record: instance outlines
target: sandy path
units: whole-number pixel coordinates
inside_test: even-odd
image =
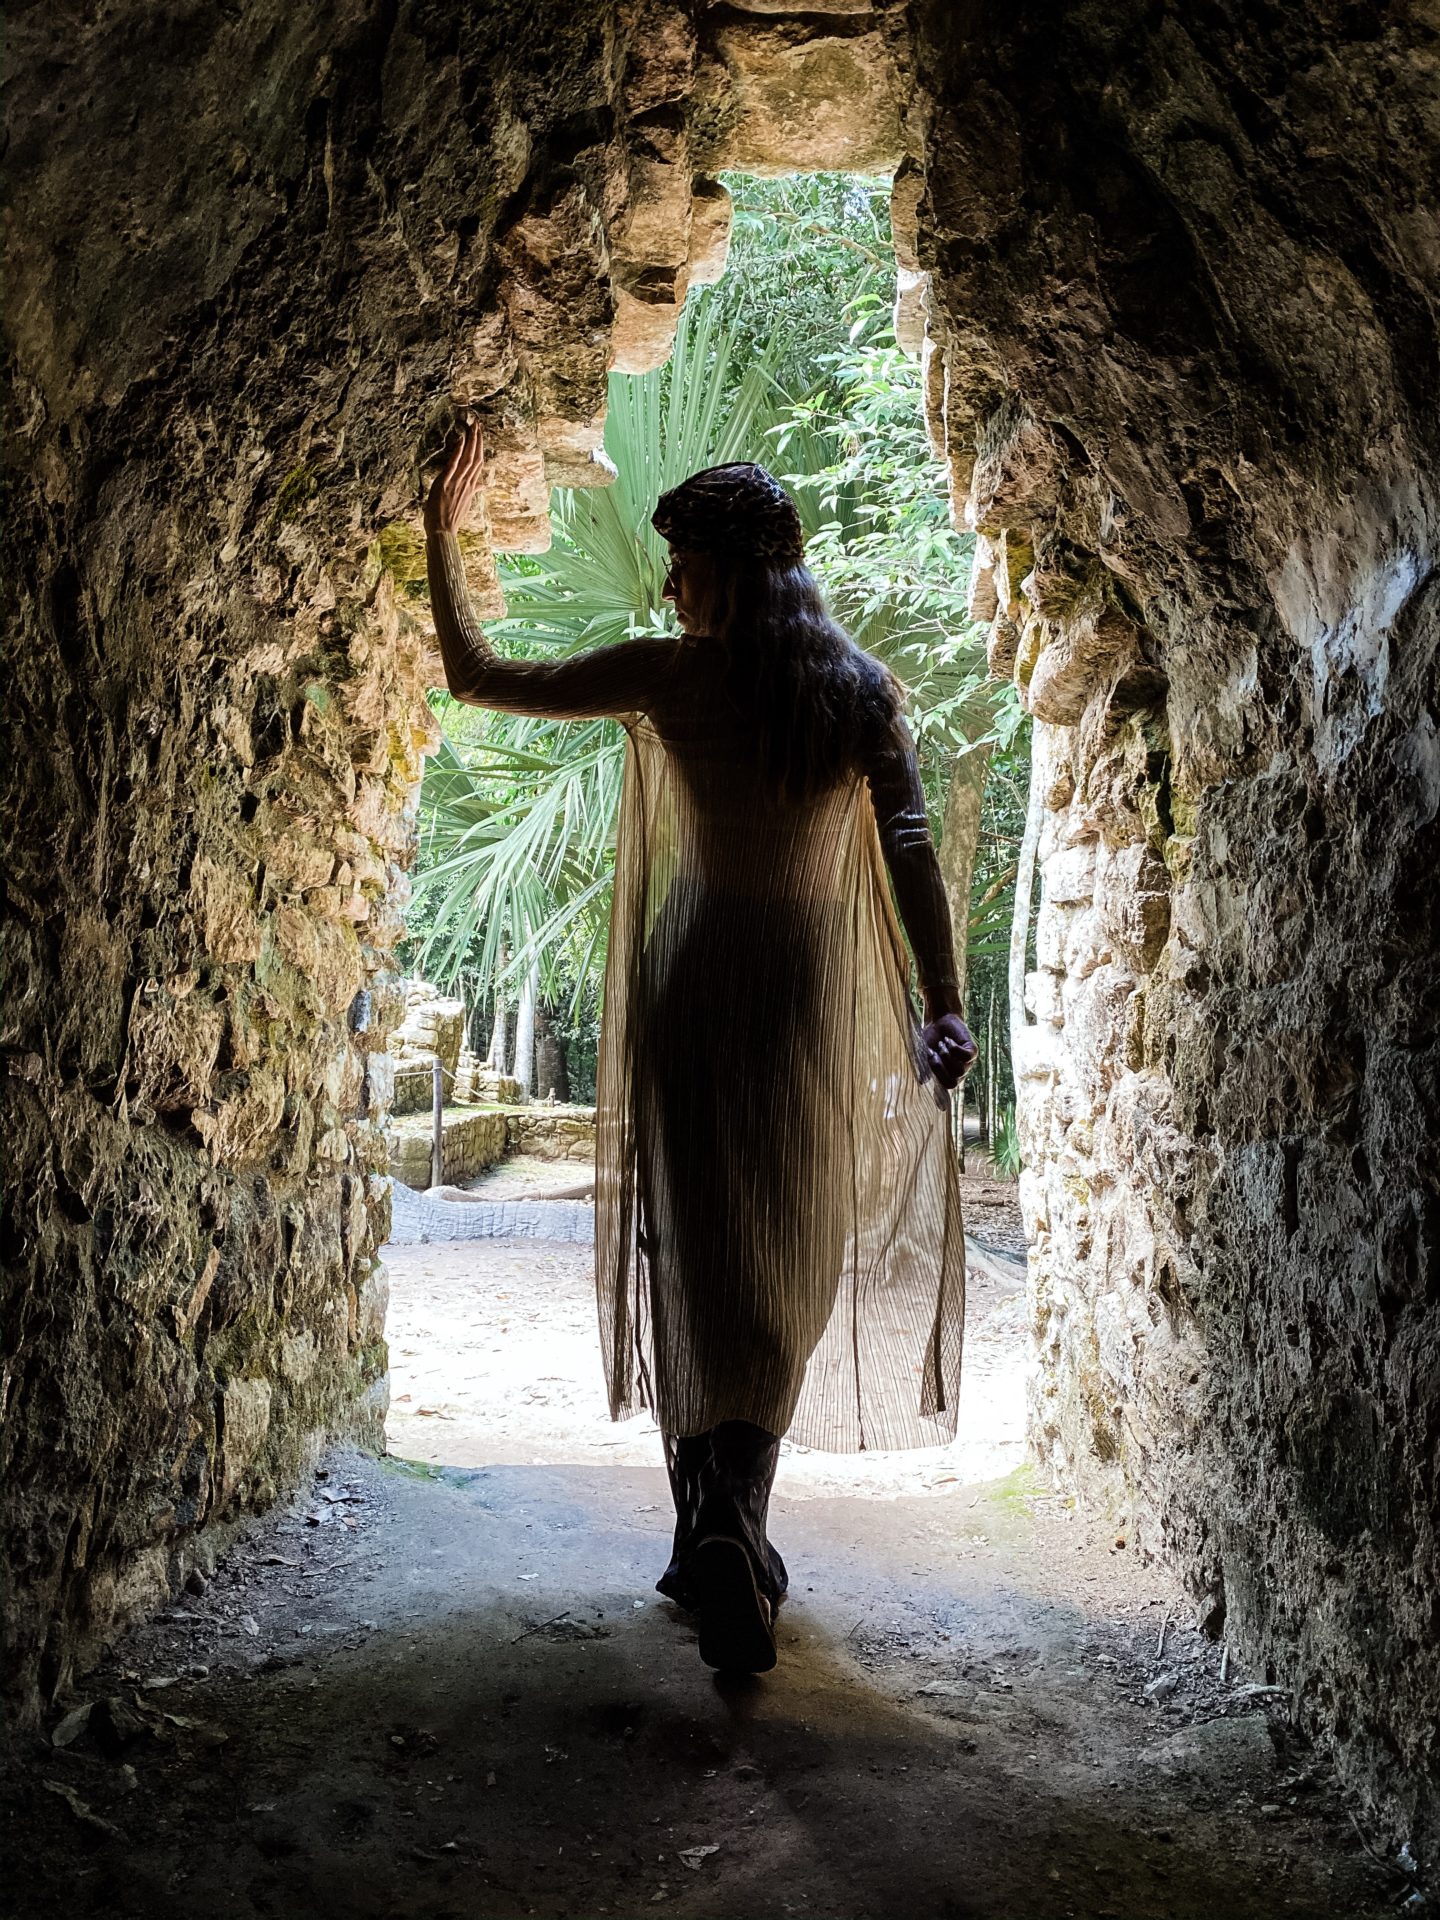
[[[388,1322],[393,1393],[387,1433],[390,1449],[405,1458],[452,1466],[654,1464],[660,1459],[657,1430],[648,1415],[618,1425],[609,1420],[600,1367],[590,1247],[531,1240],[491,1240],[393,1246],[385,1255],[392,1285]],[[942,1490],[963,1481],[993,1479],[1008,1473],[1023,1460],[1024,1355],[1022,1282],[1018,1271],[989,1261],[971,1268],[960,1426],[952,1446],[901,1453],[822,1454],[784,1443],[776,1498],[853,1493],[882,1497]]]

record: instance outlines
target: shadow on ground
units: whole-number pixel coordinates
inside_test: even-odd
[[[1211,1709],[1187,1679],[1161,1704],[1143,1694],[1168,1588],[1125,1568],[1065,1510],[1020,1479],[943,1499],[800,1501],[776,1529],[794,1581],[774,1676],[720,1683],[698,1663],[690,1623],[651,1588],[665,1555],[664,1476],[643,1468],[417,1469],[340,1452],[297,1510],[267,1519],[208,1586],[132,1637],[84,1685],[59,1731],[68,1744],[23,1743],[6,1766],[6,1885],[16,1914],[268,1915],[423,1920],[489,1915],[889,1916],[1198,1920],[1380,1914],[1393,1906],[1317,1765],[1259,1695]],[[1169,1661],[1208,1672],[1206,1648],[1176,1621]]]

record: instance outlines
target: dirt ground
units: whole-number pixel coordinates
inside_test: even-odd
[[[1372,1859],[1317,1757],[1290,1728],[1284,1695],[1221,1663],[1174,1589],[1021,1462],[1019,1283],[1003,1263],[972,1294],[966,1384],[976,1406],[954,1449],[868,1461],[786,1453],[771,1527],[792,1571],[775,1674],[720,1682],[698,1662],[692,1623],[652,1589],[668,1551],[668,1500],[654,1433],[603,1421],[587,1247],[495,1240],[391,1249],[395,1456],[333,1451],[294,1508],[268,1516],[164,1616],[119,1643],[40,1735],[15,1742],[4,1765],[2,1883],[15,1915],[260,1915],[432,1920],[521,1915],[850,1920],[1240,1920],[1393,1914],[1408,1888]]]

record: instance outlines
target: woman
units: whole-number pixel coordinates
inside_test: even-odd
[[[830,619],[804,556],[795,504],[767,472],[749,463],[707,469],[661,497],[652,520],[672,549],[666,588],[683,632],[611,644],[555,664],[501,660],[488,645],[469,604],[456,534],[480,481],[484,448],[473,422],[453,442],[426,504],[427,557],[435,624],[452,696],[475,705],[560,718],[616,716],[627,732],[597,1090],[596,1280],[612,1416],[652,1408],[662,1431],[677,1516],[672,1558],[658,1589],[699,1615],[700,1655],[712,1666],[761,1672],[775,1664],[774,1618],[787,1576],[765,1530],[781,1435],[831,1449],[935,1444],[953,1436],[963,1328],[964,1248],[947,1097],[977,1056],[958,1002],[951,927],[898,682]],[[916,960],[926,1019],[917,1024],[908,991],[909,965],[884,878],[887,863]]]

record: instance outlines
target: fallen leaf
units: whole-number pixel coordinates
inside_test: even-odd
[[[58,1748],[68,1747],[87,1726],[94,1702],[86,1702],[65,1715],[55,1728],[51,1736],[52,1746]]]

